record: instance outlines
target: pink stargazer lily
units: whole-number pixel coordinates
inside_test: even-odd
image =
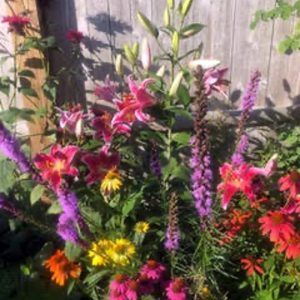
[[[107,75],[102,85],[97,85],[94,91],[94,93],[99,99],[108,101],[112,101],[116,96],[116,91],[118,87],[118,83],[112,82],[110,79],[109,75]]]
[[[114,117],[112,121],[113,125],[121,123],[126,123],[131,125],[137,120],[143,122],[149,122],[151,119],[150,115],[143,112],[144,109],[152,106],[156,103],[156,99],[148,93],[147,88],[149,85],[155,82],[152,78],[145,79],[139,86],[132,78],[132,76],[128,76],[128,85],[130,90],[130,94],[125,97],[123,97],[123,101],[119,99],[115,99],[114,101],[119,111]]]
[[[120,160],[119,155],[118,153],[109,153],[106,151],[101,150],[99,154],[86,154],[82,157],[82,161],[86,164],[89,170],[89,173],[86,178],[86,181],[88,185],[101,181],[104,178],[108,171],[114,168],[119,165]]]
[[[34,163],[36,168],[40,170],[40,174],[42,178],[45,182],[48,182],[51,187],[54,191],[58,191],[62,184],[63,175],[68,175],[73,177],[77,176],[79,172],[76,168],[71,166],[72,160],[73,162],[74,157],[78,151],[78,147],[70,145],[63,148],[58,144],[53,145],[50,151],[50,154],[41,153],[36,155],[34,159]]]
[[[82,133],[83,126],[83,122],[85,117],[85,115],[80,104],[79,104],[66,111],[62,110],[59,108],[56,109],[60,112],[60,116],[59,125],[62,129],[66,129],[69,132],[76,135],[76,137],[79,137]]]
[[[225,90],[226,92],[226,86],[228,85],[229,81],[223,78],[226,73],[228,70],[228,68],[224,68],[220,69],[216,68],[211,68],[206,71],[205,72],[203,78],[205,90],[205,94],[209,97],[212,93],[214,91],[218,92],[225,96],[227,96]]]

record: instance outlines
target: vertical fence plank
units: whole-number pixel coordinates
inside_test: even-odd
[[[262,23],[259,30],[250,31],[250,24],[257,9],[271,9],[274,5],[274,0],[259,1],[257,0],[248,0],[246,1],[237,1],[236,4],[235,23],[234,32],[234,42],[232,56],[232,63],[231,67],[232,71],[231,80],[233,89],[231,95],[232,104],[236,107],[237,103],[236,102],[239,94],[239,90],[242,90],[247,82],[252,71],[258,68],[262,73],[262,77],[263,79],[257,104],[257,107],[264,106],[266,90],[266,86],[269,63],[270,48],[272,37],[272,24],[268,23]]]
[[[276,19],[274,27],[274,38],[272,44],[272,49],[270,55],[270,68],[267,94],[266,105],[270,107],[286,107],[295,104],[300,104],[300,74],[299,69],[300,53],[296,51],[290,55],[280,54],[277,49],[278,43],[293,32],[296,19],[291,19],[287,21],[277,20]]]

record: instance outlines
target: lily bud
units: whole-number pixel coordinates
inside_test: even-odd
[[[174,7],[174,0],[167,0],[167,4],[170,9],[173,9]]]
[[[119,53],[116,57],[115,64],[115,68],[116,72],[119,76],[123,76],[124,74],[123,61],[121,53],[120,55]]]
[[[199,66],[203,68],[202,69],[206,70],[212,68],[213,68],[219,65],[220,63],[220,61],[211,59],[196,59],[198,60],[194,60],[190,61],[188,65],[190,69],[195,69]]]
[[[183,73],[182,71],[178,73],[173,81],[173,82],[169,91],[169,96],[175,96],[177,92],[183,77]]]
[[[156,73],[157,76],[159,77],[163,77],[165,73],[165,66],[164,65],[159,68],[159,69]]]
[[[166,27],[170,25],[170,15],[169,10],[170,9],[166,8],[163,15],[163,20],[164,24]]]
[[[176,31],[175,31],[172,36],[172,45],[171,43],[172,47],[173,53],[175,57],[178,55],[179,48],[180,36],[178,32]]]
[[[179,8],[180,15],[182,19],[184,19],[188,13],[191,7],[193,0],[182,0],[184,1],[180,3]]]
[[[147,39],[145,37],[142,42],[141,60],[144,70],[148,70],[151,65],[151,52],[149,44]]]
[[[138,19],[144,28],[152,35],[156,38],[158,37],[159,33],[158,29],[154,26],[152,22],[144,15],[140,12],[138,12],[137,15]]]
[[[139,44],[138,42],[134,42],[132,49],[132,52],[135,58],[135,62],[137,58],[138,58],[139,50]]]
[[[130,45],[125,44],[124,46],[124,50],[126,58],[129,62],[131,65],[135,65],[136,59],[135,55],[134,54],[129,46]]]

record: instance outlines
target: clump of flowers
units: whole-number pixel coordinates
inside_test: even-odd
[[[14,15],[10,16],[7,16],[3,17],[2,22],[3,23],[7,23],[9,27],[8,30],[9,32],[13,32],[20,35],[25,35],[25,30],[30,24],[31,23],[30,18],[27,17],[23,15]]]
[[[132,242],[127,239],[123,238],[117,238],[119,239],[111,240],[103,239],[98,241],[97,243],[93,243],[91,248],[89,251],[89,256],[92,262],[92,265],[97,266],[105,266],[109,265],[124,266],[128,265],[136,252],[135,246]]]
[[[75,279],[79,278],[79,277],[81,273],[81,268],[79,264],[69,261],[67,257],[65,255],[64,251],[61,250],[57,250],[49,259],[44,262],[45,267],[49,270],[52,274],[51,280],[53,281],[60,286],[64,286],[69,278],[73,278]]]

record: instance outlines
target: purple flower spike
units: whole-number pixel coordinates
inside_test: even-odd
[[[15,137],[14,138],[11,134],[3,124],[0,120],[0,150],[3,154],[5,156],[16,163],[21,172],[26,173],[31,171],[31,167],[29,162],[27,158],[23,152],[22,152],[19,144]]]
[[[159,157],[156,145],[153,143],[151,148],[150,157],[150,169],[153,175],[157,177],[157,178],[161,178],[162,174],[161,166]]]
[[[178,250],[179,246],[180,237],[180,233],[177,227],[175,232],[171,233],[171,227],[169,223],[166,234],[166,239],[164,244],[165,248],[169,251],[174,251]]]
[[[249,144],[249,140],[247,134],[243,134],[238,144],[234,154],[232,156],[232,164],[237,167],[243,164],[244,162],[244,155],[246,152],[248,148]]]

